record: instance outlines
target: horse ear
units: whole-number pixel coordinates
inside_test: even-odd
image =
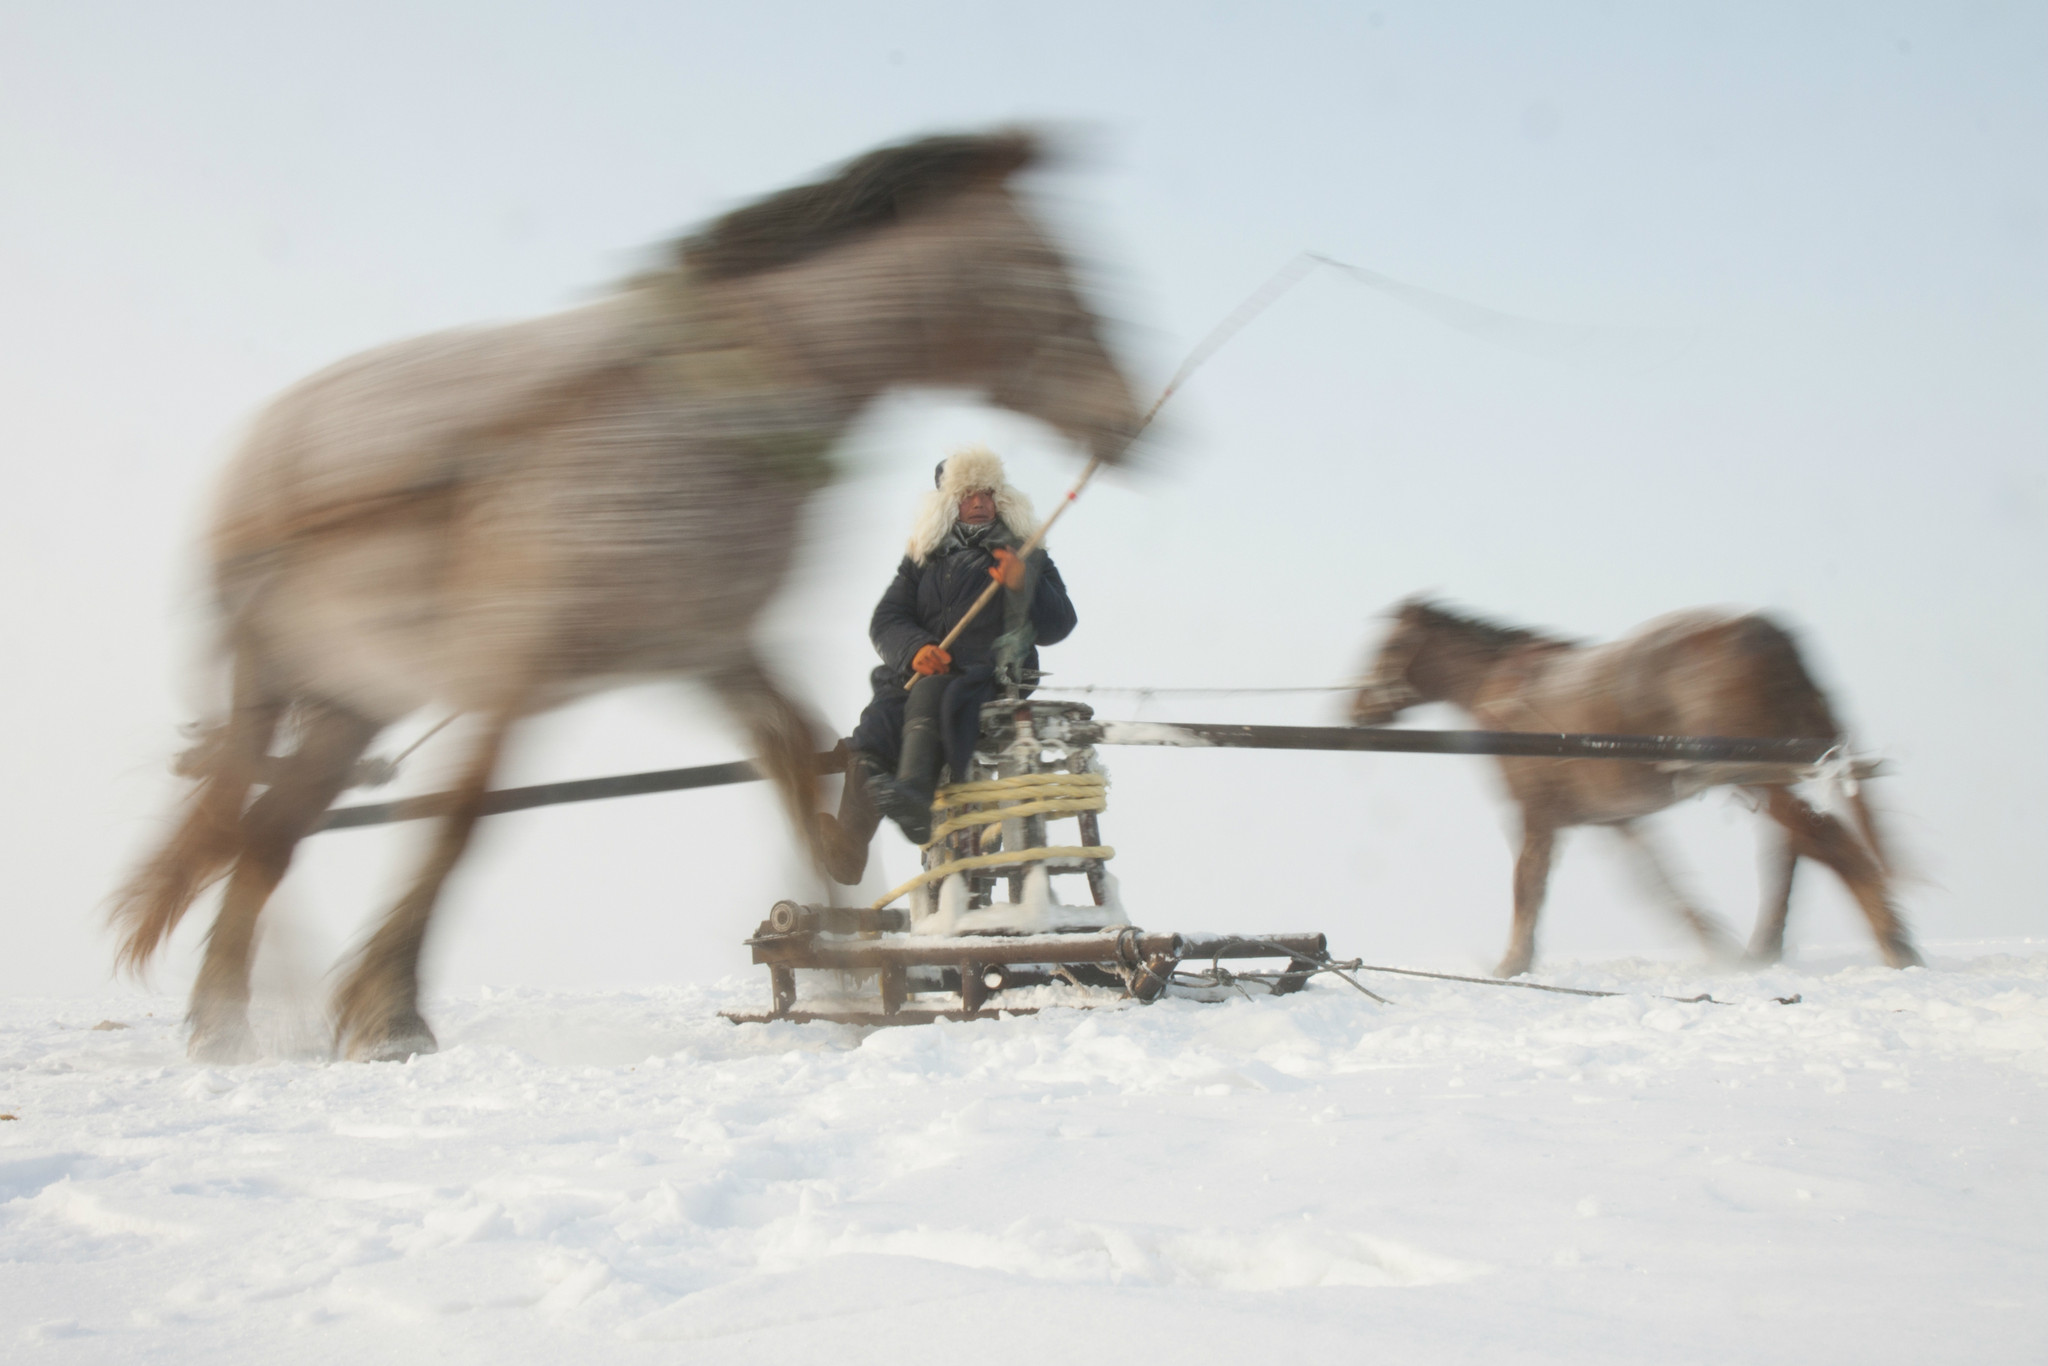
[[[1437,596],[1435,590],[1423,590],[1408,595],[1394,604],[1388,613],[1389,617],[1398,620],[1410,619],[1426,614],[1436,606]]]
[[[982,173],[992,180],[1003,181],[1044,159],[1045,149],[1041,138],[1033,131],[1019,127],[999,130],[985,137],[979,161]]]

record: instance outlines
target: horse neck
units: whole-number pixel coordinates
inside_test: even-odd
[[[941,386],[982,390],[997,405],[1037,418],[1108,456],[1117,453],[1137,421],[1127,384],[1096,336],[1096,321],[1073,291],[1062,259],[1021,209],[1000,189],[965,193],[950,203],[791,266],[707,286],[707,302],[740,319],[763,351],[783,357],[790,370],[860,403],[896,386]]]
[[[1408,681],[1425,700],[1448,702],[1470,712],[1492,675],[1524,642],[1495,640],[1477,631],[1467,632],[1453,627],[1441,629],[1417,652],[1408,670]]]
[[[913,240],[929,237],[916,223],[880,233],[787,267],[700,286],[701,308],[728,329],[742,330],[752,343],[777,356],[784,367],[807,382],[826,384],[856,399],[872,398],[891,386],[931,381],[941,366],[931,346],[929,311],[945,262],[932,260],[941,244],[923,241],[924,251],[906,250]]]

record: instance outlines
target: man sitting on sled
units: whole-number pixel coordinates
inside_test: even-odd
[[[866,864],[868,846],[883,814],[894,820],[907,838],[920,845],[930,841],[930,809],[942,764],[949,764],[956,781],[965,777],[975,748],[981,707],[1009,683],[1025,689],[1037,675],[1037,643],[1055,644],[1070,634],[1078,619],[1059,575],[1043,549],[1021,559],[1016,552],[1037,527],[1026,495],[1007,483],[1001,459],[987,449],[971,448],[951,455],[935,472],[935,489],[920,505],[905,557],[872,616],[869,636],[884,663],[870,674],[874,694],[851,738],[840,814],[818,816],[831,877],[845,885],[858,882]],[[993,577],[1007,591],[942,650],[939,643],[967,613]]]

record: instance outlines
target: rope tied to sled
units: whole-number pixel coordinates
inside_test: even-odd
[[[929,850],[948,834],[964,829],[992,827],[1008,820],[1040,816],[1077,816],[1106,810],[1107,780],[1100,773],[1037,773],[941,786],[935,794],[932,809],[935,820]],[[1059,845],[1013,849],[964,857],[927,868],[871,903],[876,910],[911,892],[959,872],[1000,866],[1055,861],[1105,861],[1115,856],[1115,848],[1104,845]]]
[[[927,849],[948,834],[961,829],[997,825],[1007,820],[1040,815],[1055,817],[1105,811],[1107,786],[1104,776],[1098,773],[1043,773],[943,786],[936,793],[932,809],[936,820]],[[1007,801],[1015,804],[1004,806],[996,805]]]

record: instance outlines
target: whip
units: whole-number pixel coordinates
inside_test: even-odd
[[[1119,457],[1141,436],[1170,397],[1219,348],[1324,260],[1307,252],[1299,254],[1223,319],[1188,355],[1116,453]],[[1096,454],[1054,509],[1018,550],[1018,559],[1027,559],[1044,541],[1055,523],[1075,502],[1108,458]],[[938,644],[939,650],[946,651],[970,623],[993,600],[1001,584],[994,579]],[[903,685],[906,691],[915,684],[915,676]]]

